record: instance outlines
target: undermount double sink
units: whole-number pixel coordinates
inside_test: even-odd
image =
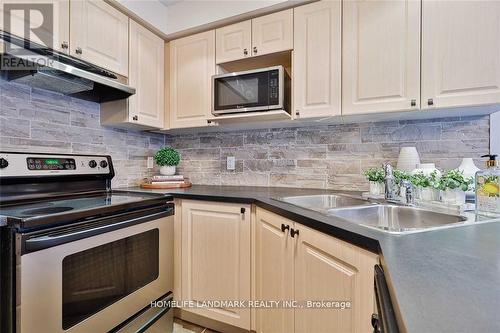
[[[468,219],[463,216],[441,213],[409,206],[401,206],[393,204],[374,202],[363,198],[342,194],[329,194],[327,195],[291,196],[277,199],[277,200],[304,208],[319,212],[326,215],[339,218],[349,222],[373,228],[389,233],[400,234],[427,231],[465,223]]]

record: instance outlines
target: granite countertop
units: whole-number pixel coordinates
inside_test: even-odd
[[[261,187],[196,185],[187,189],[163,190],[147,190],[136,187],[126,188],[128,190],[169,194],[179,198],[233,202],[252,203],[298,222],[370,250],[379,254],[387,281],[401,331],[422,333],[500,332],[500,321],[497,316],[500,304],[500,219],[490,222],[404,235],[392,235],[327,216],[272,199],[285,196],[333,193],[335,191],[307,189]]]

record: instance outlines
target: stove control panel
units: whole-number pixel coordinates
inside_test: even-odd
[[[51,154],[25,153],[0,152],[0,177],[9,176],[29,176],[34,175],[39,176],[60,174],[61,175],[110,174],[112,171],[110,167],[110,156],[104,156]]]

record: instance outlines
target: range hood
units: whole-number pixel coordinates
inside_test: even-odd
[[[135,88],[120,82],[118,77],[112,73],[87,62],[18,37],[4,31],[0,30],[0,42],[4,43],[6,47],[0,57],[0,77],[5,80],[27,85],[37,88],[53,91],[78,98],[102,103],[127,98],[135,93]]]

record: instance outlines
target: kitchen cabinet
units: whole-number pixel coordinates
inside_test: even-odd
[[[294,32],[293,71],[293,101],[296,118],[323,117],[341,115],[341,1],[320,1],[294,8]]]
[[[216,63],[218,64],[246,58],[284,51],[293,49],[293,10],[289,9],[231,25],[216,29]]]
[[[252,19],[252,54],[255,56],[262,55],[289,50],[293,49],[293,10],[289,9],[268,15],[263,16]]]
[[[170,128],[179,128],[207,126],[208,122],[207,120],[211,115],[211,84],[212,77],[215,73],[215,31],[214,30],[171,41],[170,44],[170,64],[169,69],[170,79],[170,105],[169,109],[170,117]]]
[[[272,301],[294,300],[294,294],[293,277],[294,275],[294,239],[290,237],[288,232],[294,223],[280,216],[257,207],[255,226],[255,294],[255,300]],[[294,309],[280,308],[271,309],[256,309],[256,333],[288,333],[294,331]]]
[[[350,302],[351,307],[343,309],[325,308],[296,308],[292,310],[277,309],[257,311],[256,333],[271,332],[275,333],[286,332],[371,332],[371,316],[374,311],[374,292],[373,287],[374,267],[378,262],[378,256],[370,252],[257,207],[255,240],[256,292],[256,299],[271,300],[293,299],[299,302],[316,301],[339,301]]]
[[[70,20],[71,24],[70,35],[70,54],[104,68],[117,74],[127,77],[129,61],[128,55],[129,47],[128,43],[129,39],[129,18],[125,15],[104,1],[94,0],[80,0],[71,2],[70,11]]]
[[[164,77],[165,73],[164,68],[164,40],[134,21],[130,21],[129,43],[130,47],[129,78],[129,85],[136,88],[136,93],[127,99],[114,101],[101,104],[101,123],[105,125],[113,125],[121,127],[133,127],[145,129],[159,129],[163,128],[165,109],[165,82]]]
[[[449,107],[485,104],[500,103],[500,2],[496,1],[422,1],[422,108],[435,107]]]
[[[2,30],[7,31],[19,37],[28,39],[34,42],[54,49],[61,52],[69,53],[70,28],[69,21],[70,13],[69,0],[14,0],[12,1],[5,1],[0,7],[0,26]],[[26,25],[38,27],[36,33],[31,32],[29,36],[24,35]],[[7,26],[4,21],[6,13],[10,18],[10,24]],[[31,9],[30,16],[25,15],[27,7]],[[42,25],[44,19],[52,23],[49,25]],[[31,22],[27,22],[28,16]],[[52,20],[49,19],[51,15]]]
[[[181,209],[181,299],[195,301],[214,300],[250,301],[250,258],[250,223],[251,207],[247,204],[239,204],[189,200],[182,200]],[[215,320],[245,329],[250,330],[250,308],[220,308],[192,308],[183,310]]]
[[[251,38],[252,28],[251,20],[247,20],[242,22],[216,29],[216,62],[217,64],[245,58],[251,56],[251,46],[252,42]]]
[[[358,0],[358,1],[343,1],[342,90],[342,111],[343,115],[410,110],[418,110],[420,102],[420,2],[412,0],[380,1]]]

